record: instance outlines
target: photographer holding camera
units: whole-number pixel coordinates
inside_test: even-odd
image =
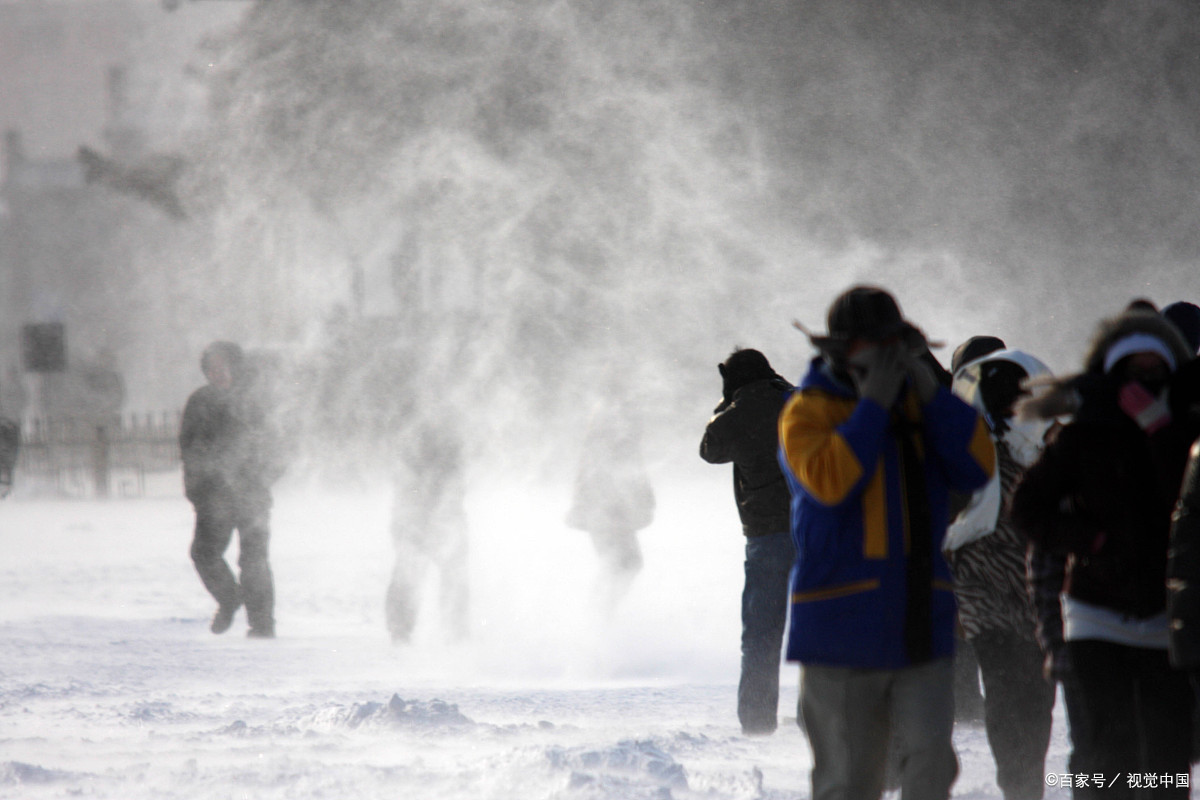
[[[995,467],[994,448],[985,423],[977,411],[950,392],[920,330],[903,318],[893,296],[876,287],[857,286],[839,296],[828,311],[828,335],[809,335],[819,353],[781,413],[779,427],[782,465],[792,493],[791,525],[798,556],[793,570],[788,659],[802,663],[800,716],[813,750],[812,795],[814,800],[877,799],[883,791],[889,738],[897,751],[902,799],[945,800],[958,771],[952,744],[955,608],[951,574],[940,550],[950,515],[950,492],[970,493],[987,483]]]

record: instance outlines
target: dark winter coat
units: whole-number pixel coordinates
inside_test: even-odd
[[[1166,601],[1165,581],[1170,520],[1191,440],[1190,427],[1179,415],[1168,425],[1149,435],[1118,406],[1118,382],[1102,370],[1106,349],[1123,336],[1133,332],[1147,332],[1170,344],[1180,364],[1188,358],[1186,345],[1166,320],[1153,313],[1135,312],[1103,323],[1086,360],[1085,373],[1061,381],[1021,413],[1075,414],[1025,474],[1012,499],[1012,518],[1031,540],[1048,552],[1074,556],[1068,583],[1071,597],[1138,618],[1147,618],[1164,611]]]
[[[708,423],[700,447],[700,455],[705,461],[715,464],[732,463],[735,500],[745,536],[756,536],[789,531],[790,493],[778,461],[778,417],[791,386],[781,378],[754,381],[738,389],[731,400],[723,400]]]
[[[1169,648],[1172,665],[1178,668],[1197,669],[1200,665],[1200,439],[1192,447],[1179,499],[1173,514],[1167,575],[1170,633]]]
[[[1116,405],[1114,388],[1111,400],[1101,397],[1088,400],[1075,420],[1064,428],[1024,476],[1013,498],[1012,517],[1033,541],[1050,552],[1075,555],[1070,582],[1070,594],[1080,600],[1144,619],[1162,611],[1165,604],[1165,577],[1169,522],[1182,466],[1175,454],[1185,447],[1171,426],[1150,437]]]
[[[185,495],[193,501],[220,491],[232,491],[248,495],[264,495],[282,471],[277,445],[270,436],[263,411],[241,389],[221,390],[209,384],[194,391],[185,405],[179,440],[183,464]]]
[[[1028,589],[1035,612],[1036,620],[1035,632],[1037,641],[1046,657],[1045,663],[1051,679],[1058,681],[1066,679],[1070,673],[1064,643],[1064,630],[1060,595],[1066,584],[1067,566],[1067,556],[1047,552],[1036,546],[1030,546],[1027,552],[1027,575]]]

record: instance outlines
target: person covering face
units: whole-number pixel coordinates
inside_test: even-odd
[[[788,659],[802,663],[800,715],[813,751],[812,796],[816,800],[881,796],[890,741],[896,749],[902,798],[947,798],[958,769],[953,747],[955,603],[950,571],[940,551],[949,516],[950,491],[969,493],[987,483],[996,465],[993,442],[979,413],[951,393],[921,331],[903,318],[893,297],[881,288],[860,286],[836,298],[828,313],[828,334],[810,337],[819,351],[779,418],[780,459],[791,493],[791,530],[797,553],[792,575]]]

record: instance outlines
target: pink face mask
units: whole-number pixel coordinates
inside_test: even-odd
[[[1121,386],[1118,393],[1118,406],[1148,434],[1154,433],[1171,422],[1171,413],[1163,394],[1154,395],[1138,381],[1129,381]]]

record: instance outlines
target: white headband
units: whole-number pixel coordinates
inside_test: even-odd
[[[1167,363],[1171,372],[1175,372],[1176,360],[1169,347],[1159,338],[1150,334],[1142,333],[1135,333],[1126,336],[1113,343],[1106,352],[1103,367],[1105,373],[1110,372],[1114,365],[1126,356],[1138,353],[1153,353],[1162,357]]]

